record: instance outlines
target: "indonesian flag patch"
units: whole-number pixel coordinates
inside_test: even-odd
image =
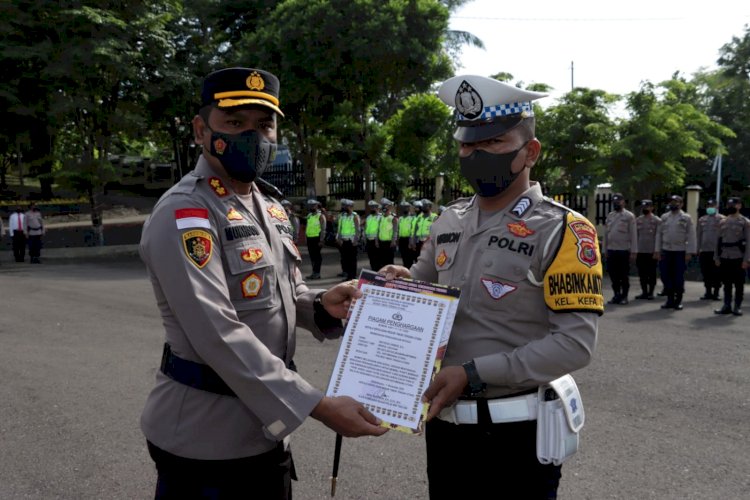
[[[194,230],[185,232],[182,236],[184,249],[187,256],[194,265],[199,268],[203,268],[207,264],[211,257],[213,247],[211,234],[202,230]]]
[[[208,210],[204,208],[184,208],[175,210],[176,227],[181,230],[200,227],[201,228],[210,229],[211,227],[208,216]]]

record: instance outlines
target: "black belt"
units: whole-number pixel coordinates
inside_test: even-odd
[[[207,365],[183,359],[174,355],[168,343],[165,342],[161,364],[161,371],[166,375],[176,381],[185,385],[201,390],[227,396],[236,397],[236,395],[214,370]]]
[[[725,243],[723,242],[720,244],[722,248],[731,247],[744,247],[745,243],[744,241],[740,241],[736,242],[730,243]]]

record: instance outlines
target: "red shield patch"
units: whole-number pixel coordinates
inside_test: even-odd
[[[182,235],[183,241],[183,247],[187,256],[196,267],[202,268],[207,264],[211,257],[213,248],[211,234],[205,231],[199,230],[187,231]]]
[[[595,229],[585,222],[580,220],[574,220],[567,225],[577,239],[578,254],[577,255],[579,261],[589,267],[595,266],[598,262],[596,249],[598,244]]]

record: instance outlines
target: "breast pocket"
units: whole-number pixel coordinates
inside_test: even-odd
[[[458,248],[458,244],[448,244],[446,245],[438,245],[435,252],[434,263],[435,267],[438,272],[439,280],[440,283],[450,283],[456,268],[456,263]]]
[[[227,280],[231,299],[235,309],[239,311],[263,309],[279,306],[280,300],[276,292],[277,286],[277,275],[270,249],[265,241],[261,239],[245,239],[238,242],[232,242],[224,245],[224,256],[228,271]]]
[[[510,253],[498,252],[486,252],[475,265],[480,266],[481,272],[478,283],[472,283],[472,288],[482,289],[472,294],[478,307],[484,309],[495,309],[500,306],[510,306],[518,300],[523,300],[522,296],[529,288],[528,283],[524,283],[528,277],[531,261],[529,257]]]

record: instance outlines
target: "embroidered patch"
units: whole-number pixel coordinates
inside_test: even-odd
[[[459,241],[462,232],[452,232],[448,233],[442,233],[436,236],[436,243],[438,244],[455,243]]]
[[[209,184],[212,189],[219,197],[223,197],[229,194],[229,192],[224,186],[222,182],[219,178],[215,177],[211,177],[209,180]]]
[[[187,256],[196,267],[202,268],[207,264],[211,257],[213,247],[211,234],[202,230],[194,230],[186,232],[182,236],[184,249]]]
[[[535,231],[527,227],[525,221],[520,221],[517,223],[509,223],[507,226],[510,232],[514,235],[523,238],[530,235],[534,235]]]
[[[286,212],[282,209],[275,206],[269,206],[267,210],[271,217],[283,222],[288,220]]]
[[[191,228],[199,227],[209,229],[211,228],[208,216],[208,210],[204,208],[184,208],[175,210],[176,227],[181,230]]]
[[[264,255],[261,249],[257,248],[250,248],[241,252],[241,257],[243,261],[254,263],[258,262]]]
[[[574,220],[568,224],[573,234],[577,238],[578,256],[578,260],[589,267],[592,267],[598,263],[597,248],[598,246],[596,230],[588,223],[579,219],[580,220]]]
[[[263,284],[263,281],[261,277],[254,273],[252,273],[245,278],[241,283],[242,289],[242,293],[245,298],[254,298],[259,294]]]
[[[244,220],[243,216],[236,210],[232,207],[227,214],[227,219],[230,220]]]
[[[512,213],[519,217],[522,217],[532,205],[532,200],[527,197],[522,197],[517,203],[511,210]]]
[[[495,300],[498,300],[504,296],[515,291],[517,287],[512,285],[508,285],[500,282],[487,279],[481,277],[481,281],[489,295]]]
[[[445,251],[446,250],[442,250],[440,254],[437,256],[436,261],[437,266],[440,267],[444,266],[448,260],[448,257]]]
[[[225,151],[227,145],[225,141],[221,138],[219,138],[215,141],[214,142],[214,146],[216,153],[221,154]]]

